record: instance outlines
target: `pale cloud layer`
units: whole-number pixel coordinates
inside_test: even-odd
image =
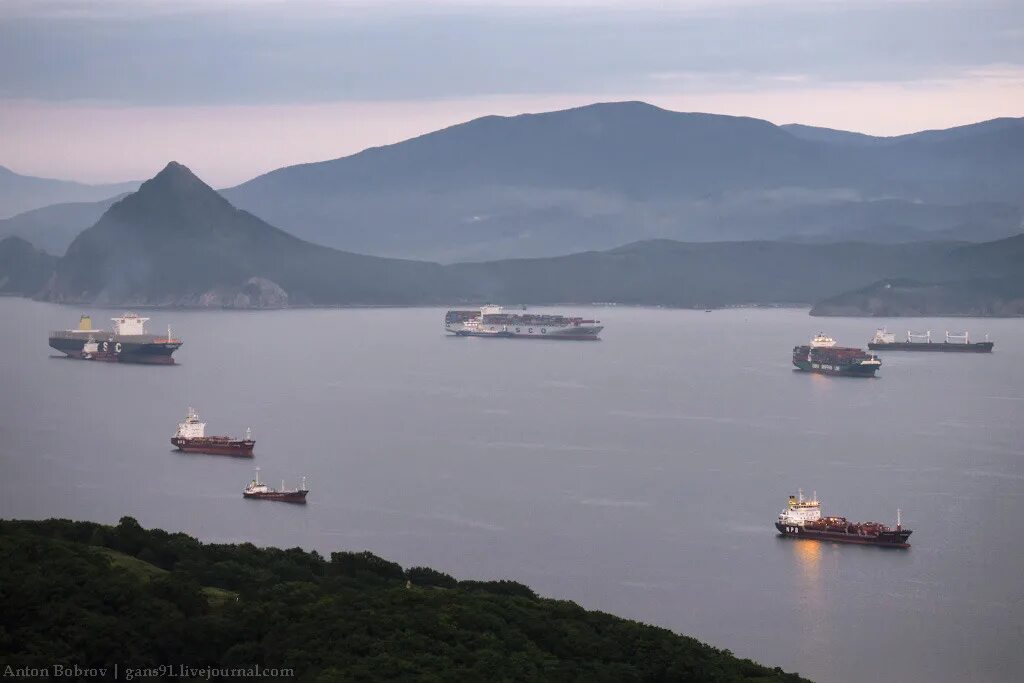
[[[889,134],[1024,113],[1024,2],[934,2],[828,1],[643,3],[566,0],[558,2],[302,2],[157,2],[0,0],[0,163],[25,172],[101,181],[146,176],[170,157],[189,163],[222,186],[284,164],[334,157],[489,113],[513,114],[615,99],[643,99],[672,109],[712,111]]]

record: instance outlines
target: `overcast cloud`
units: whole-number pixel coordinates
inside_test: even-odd
[[[13,120],[15,108],[29,116],[86,105],[130,108],[271,107],[506,98],[528,101],[629,97],[677,101],[682,97],[746,97],[745,113],[757,114],[757,97],[775,98],[779,92],[848,92],[864,88],[958,89],[980,81],[1006,85],[1007,101],[992,104],[992,116],[1021,112],[1024,103],[1013,88],[1024,83],[1024,2],[943,2],[851,1],[621,3],[617,2],[378,2],[368,5],[350,2],[147,2],[0,0],[0,105],[10,108],[0,125],[24,125]],[[866,115],[862,130],[879,133],[877,113]],[[0,141],[0,162],[12,165],[11,147]],[[901,121],[896,128],[930,127],[930,121]],[[796,108],[786,120],[828,124],[804,120]]]

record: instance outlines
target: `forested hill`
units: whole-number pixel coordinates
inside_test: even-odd
[[[127,516],[116,527],[64,520],[0,522],[0,661],[15,667],[46,668],[58,662],[86,667],[123,666],[144,667],[181,662],[193,667],[264,667],[294,669],[294,680],[325,681],[701,681],[802,681],[798,675],[770,669],[670,631],[583,609],[571,602],[539,598],[526,586],[508,581],[460,581],[429,568],[404,568],[368,553],[335,552],[328,558],[296,548],[285,550],[242,545],[206,545],[184,534],[144,529]]]

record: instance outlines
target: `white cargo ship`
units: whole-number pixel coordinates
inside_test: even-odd
[[[550,315],[506,312],[499,306],[485,306],[476,310],[451,310],[447,312],[444,323],[446,332],[459,336],[577,340],[597,340],[603,327],[598,320],[558,315]]]

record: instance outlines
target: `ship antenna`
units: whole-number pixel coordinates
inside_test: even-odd
[[[302,490],[307,490],[306,482],[306,478],[304,475],[302,478]]]
[[[898,507],[897,512],[897,530],[901,530],[901,511]]]
[[[798,488],[798,502],[803,502],[803,499],[802,488]]]

